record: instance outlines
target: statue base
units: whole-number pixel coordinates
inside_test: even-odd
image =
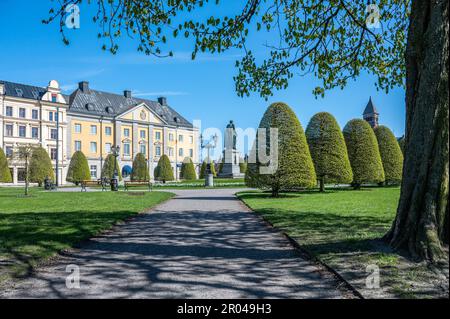
[[[218,177],[223,178],[244,178],[245,174],[240,172],[239,159],[240,161],[239,152],[240,151],[234,150],[225,150],[224,154],[225,156],[225,162],[222,167],[221,171],[218,175]]]

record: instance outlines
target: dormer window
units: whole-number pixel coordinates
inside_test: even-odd
[[[51,96],[52,101],[53,103],[57,103],[57,94],[54,94],[54,92]]]
[[[15,89],[15,90],[18,97],[22,97],[23,95],[23,90],[18,88]]]

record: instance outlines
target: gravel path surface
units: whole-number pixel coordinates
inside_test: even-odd
[[[206,190],[174,190],[176,197],[127,223],[116,227],[109,233],[95,238],[80,249],[75,249],[66,256],[59,257],[49,265],[39,268],[33,276],[1,291],[0,297],[5,298],[286,298],[342,298],[333,278],[320,272],[317,266],[301,258],[282,235],[269,227],[238,200],[233,195],[238,190],[226,189]],[[78,265],[80,272],[80,288],[66,288],[67,265]]]

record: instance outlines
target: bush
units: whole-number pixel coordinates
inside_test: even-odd
[[[149,172],[147,164],[145,157],[142,153],[138,153],[135,157],[132,166],[131,180],[136,181],[147,181],[150,179]]]
[[[351,183],[353,179],[353,174],[348,156],[347,149],[343,135],[335,118],[331,114],[324,112],[315,114],[310,121],[306,130],[306,135],[310,151],[314,164],[317,177],[320,183],[320,190],[324,192],[324,183]]]
[[[104,162],[102,170],[101,177],[104,178],[112,179],[114,175],[114,169],[115,167],[114,162],[116,162],[117,172],[118,172],[119,180],[120,181],[122,180],[122,176],[120,167],[118,162],[113,154],[109,154],[106,158]]]
[[[385,180],[383,167],[376,137],[374,132],[370,125],[365,120],[359,119],[355,119],[348,122],[343,131],[350,161],[353,173],[353,184],[355,188],[359,188],[362,183],[380,183]]]
[[[1,147],[0,149],[0,182],[3,183],[11,183],[12,181],[12,177],[9,168],[8,162],[4,152]]]
[[[199,178],[201,179],[205,178],[206,169],[207,165],[207,160],[205,160],[202,164],[202,165],[200,169],[200,174]],[[215,168],[215,164],[212,160],[210,163],[211,173],[215,178],[217,175]]]
[[[242,174],[246,172],[247,168],[247,164],[244,160],[244,159],[241,158],[239,164],[240,169],[240,173],[242,173]]]
[[[155,170],[155,179],[163,182],[164,183],[167,181],[172,181],[174,180],[174,176],[172,167],[169,160],[168,156],[164,154],[160,158],[158,162],[157,168]]]
[[[377,140],[383,166],[384,170],[385,179],[386,183],[398,183],[402,180],[403,159],[403,155],[398,142],[391,130],[385,126],[377,126],[374,130]]]
[[[87,160],[85,156],[81,151],[76,151],[73,155],[70,162],[67,175],[66,177],[66,181],[74,183],[77,185],[82,181],[91,179],[90,172]]]
[[[314,187],[316,183],[316,176],[312,160],[303,129],[295,113],[291,110],[289,106],[283,103],[273,103],[266,111],[258,127],[266,130],[266,153],[271,154],[270,135],[269,128],[278,128],[278,166],[276,170],[273,174],[261,174],[261,168],[270,164],[263,165],[259,156],[259,152],[263,153],[264,149],[256,140],[256,150],[263,149],[257,152],[257,163],[255,171],[257,175],[257,179],[256,184],[263,188],[269,188],[272,192],[272,196],[277,196],[281,190],[289,190],[299,188],[307,188]]]
[[[190,180],[194,180],[197,178],[194,165],[191,158],[187,157],[186,157],[182,163],[180,175],[181,179]]]
[[[53,166],[50,158],[46,150],[41,147],[36,147],[33,151],[30,161],[29,172],[29,178],[30,182],[37,183],[41,187],[47,177],[54,182],[55,180],[55,176]]]
[[[399,146],[401,150],[403,157],[404,155],[405,142],[405,138],[403,135],[398,141]]]

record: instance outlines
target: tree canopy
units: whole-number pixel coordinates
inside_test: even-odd
[[[47,177],[51,180],[55,182],[55,176],[53,166],[50,158],[47,151],[41,147],[36,147],[33,151],[30,161],[30,168],[29,166],[30,174],[30,182],[38,183],[40,187],[44,182]]]
[[[170,160],[167,155],[163,154],[160,158],[154,172],[155,176],[155,179],[163,182],[164,183],[167,181],[173,181],[174,179],[174,175]]]
[[[72,156],[69,166],[66,178],[67,181],[77,184],[84,180],[90,180],[91,178],[89,167],[87,159],[84,154],[80,151],[76,151]]]
[[[385,126],[377,126],[374,130],[378,143],[380,153],[383,165],[385,175],[385,179],[387,183],[398,183],[402,180],[403,159],[403,155],[398,142],[391,130]]]
[[[109,179],[113,179],[115,166],[116,165],[117,170],[119,178],[119,182],[120,181],[122,180],[122,176],[120,167],[118,162],[115,158],[113,154],[109,154],[106,158],[103,165],[101,176],[102,178],[105,177]],[[116,162],[115,164],[113,163]]]
[[[3,183],[11,183],[12,181],[12,179],[8,164],[8,161],[2,148],[0,148],[0,182]]]
[[[194,165],[191,158],[187,157],[183,160],[183,161],[180,173],[180,177],[183,179],[188,180],[194,180],[197,178]]]
[[[131,180],[136,181],[146,181],[150,180],[149,172],[147,164],[145,157],[142,153],[138,153],[135,157],[133,163],[131,176]]]

